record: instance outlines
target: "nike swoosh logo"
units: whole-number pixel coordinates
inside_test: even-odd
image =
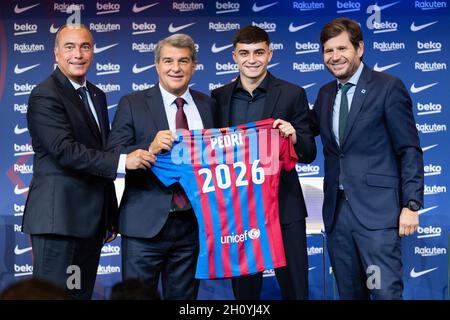
[[[151,4],[140,7],[137,6],[137,3],[135,3],[132,9],[133,12],[135,13],[139,13],[152,7],[157,5],[158,4],[160,3],[158,2]]]
[[[434,209],[438,207],[439,206],[434,206],[432,207],[420,210],[418,212],[419,215],[423,214]]]
[[[21,74],[34,68],[40,65],[41,64],[37,64],[30,66],[22,68],[21,68],[16,64],[14,71],[15,74]]]
[[[193,23],[191,23],[183,25],[176,27],[173,26],[173,23],[170,24],[168,28],[168,31],[171,33],[175,33],[181,30],[189,27],[195,24],[195,22]]]
[[[401,1],[396,1],[398,2],[395,2],[381,6],[378,6],[380,11],[390,7],[399,3]]]
[[[109,110],[114,108],[119,104],[112,104],[114,105],[110,105],[106,108]]]
[[[417,26],[416,27],[414,20],[410,27],[410,30],[414,32],[421,30],[430,26],[438,22],[439,21],[434,21],[429,23]]]
[[[435,145],[426,146],[428,147],[423,147],[422,150],[424,152],[433,148],[439,145],[437,144],[433,144]]]
[[[15,255],[20,255],[32,250],[32,247],[29,247],[21,249],[16,244],[14,251]]]
[[[303,85],[302,88],[306,90],[306,89],[311,87],[315,85],[317,83],[309,83],[311,84]]]
[[[309,266],[308,271],[311,271],[317,268],[316,266],[312,267],[310,267]]]
[[[98,48],[97,47],[95,43],[94,45],[94,53],[100,53],[113,47],[118,45],[120,43],[116,43],[111,45],[110,45]]]
[[[28,128],[24,127],[26,128],[19,128],[17,123],[14,129],[14,133],[17,135],[23,134],[24,133],[28,131]]]
[[[416,278],[422,276],[435,270],[439,268],[437,267],[435,268],[433,268],[425,270],[418,272],[416,272],[414,268],[411,270],[410,275],[412,278]]]
[[[416,88],[415,83],[412,84],[410,90],[413,93],[417,93],[427,89],[439,83],[437,82],[435,83],[433,83],[428,85],[417,87]]]
[[[252,8],[253,12],[259,12],[264,10],[277,4],[278,4],[278,2],[274,2],[266,5],[260,6],[258,6],[256,2],[254,3]]]
[[[375,64],[373,69],[376,71],[381,72],[382,72],[389,69],[394,67],[402,63],[399,62],[397,63],[396,63],[388,65],[382,67],[378,66],[378,63]]]
[[[20,14],[33,8],[39,5],[41,3],[39,3],[25,7],[21,8],[20,9],[17,3],[15,7],[14,10],[14,11],[16,14]]]
[[[292,32],[296,32],[300,30],[308,27],[316,23],[317,22],[313,22],[311,23],[310,23],[298,26],[295,27],[292,22],[289,26],[289,31]]]
[[[22,188],[21,188],[17,185],[16,184],[14,191],[15,194],[18,195],[28,192],[29,188],[30,187]]]
[[[216,53],[218,53],[227,49],[233,46],[233,44],[227,45],[220,47],[216,47],[216,43],[215,42],[211,48],[211,52]]]
[[[137,66],[135,63],[132,69],[132,72],[136,74],[139,73],[140,73],[149,69],[155,67],[155,64],[150,65],[142,67],[137,67]]]
[[[53,34],[56,33],[59,29],[59,27],[54,27],[54,25],[53,23],[50,27],[49,31],[51,31],[49,32]]]

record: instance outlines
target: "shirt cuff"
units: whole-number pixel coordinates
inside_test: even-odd
[[[121,154],[119,160],[117,171],[118,174],[126,174],[126,162],[127,154]]]

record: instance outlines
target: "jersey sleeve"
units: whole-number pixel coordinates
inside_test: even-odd
[[[280,136],[280,140],[281,148],[280,157],[281,167],[286,171],[291,171],[295,166],[295,165],[298,161],[299,160],[290,137],[286,138],[284,138]]]
[[[156,157],[156,162],[152,166],[150,170],[154,173],[159,180],[167,187],[179,181],[181,177],[181,174],[183,166],[178,164],[174,163],[172,159],[172,150],[165,153],[158,154]]]

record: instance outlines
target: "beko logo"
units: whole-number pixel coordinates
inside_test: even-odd
[[[264,22],[259,23],[252,21],[252,26],[256,26],[266,31],[267,32],[275,32],[277,28],[277,27],[276,23],[264,21]]]
[[[423,72],[433,72],[437,71],[446,70],[447,68],[446,63],[430,62],[415,62],[415,70],[419,70]]]
[[[132,49],[133,51],[137,51],[141,53],[153,52],[155,49],[157,44],[155,43],[146,43],[142,42],[140,43],[132,43]]]
[[[445,8],[447,7],[447,3],[444,1],[415,1],[415,8],[419,8],[423,10],[431,10]]]
[[[220,83],[209,83],[208,85],[208,89],[211,91],[215,89],[223,86],[225,84],[223,84],[219,82]]]
[[[107,93],[111,92],[120,91],[120,85],[118,84],[109,84],[111,83],[105,84],[99,83],[95,85],[103,91]]]
[[[29,143],[23,145],[15,144],[14,142],[14,156],[32,155],[34,152],[31,144],[27,144]]]
[[[19,112],[23,114],[26,114],[27,112],[28,105],[26,103],[20,104],[16,104],[15,102],[14,106],[14,110],[15,112]]]
[[[442,167],[438,165],[429,164],[429,165],[424,166],[424,174],[425,176],[440,175],[442,171]]]
[[[432,114],[441,113],[442,107],[442,105],[440,104],[435,104],[431,102],[424,104],[418,102],[417,105],[417,110],[420,112],[416,113],[421,116],[422,115],[427,115]]]
[[[118,64],[114,64],[110,63],[104,64],[96,63],[96,70],[99,71],[95,74],[100,75],[104,75],[111,74],[120,73],[120,65]]]
[[[20,8],[18,4],[17,3],[15,7],[14,8],[14,13],[19,14],[23,13],[35,7],[40,5],[40,3],[36,3],[38,4],[31,5],[24,7]]]
[[[320,171],[320,167],[315,165],[309,165],[311,164],[306,165],[302,165],[296,164],[296,170],[298,174],[299,177],[315,175],[318,175]]]
[[[96,3],[97,15],[102,15],[107,14],[120,12],[120,4],[118,3],[110,3],[110,2],[102,4],[103,3]]]
[[[204,9],[204,4],[202,3],[197,3],[193,2],[189,3],[185,2],[177,3],[178,2],[173,2],[172,8],[173,10],[177,10],[181,12],[190,12]]]
[[[27,83],[21,85],[16,83],[14,83],[14,92],[15,90],[14,96],[25,95],[26,95],[30,94],[32,90],[36,87],[36,85]]]
[[[132,90],[135,91],[140,91],[148,89],[153,87],[155,85],[153,84],[149,84],[145,82],[146,83],[138,84],[133,82],[132,85]]]
[[[295,44],[295,49],[298,50],[294,53],[297,54],[306,54],[310,53],[319,52],[320,47],[319,43],[315,43],[311,42],[301,43],[296,41]]]
[[[238,73],[239,71],[238,66],[237,64],[229,63],[230,62],[223,64],[216,62],[216,71],[217,69],[216,75],[221,75],[225,74]]]
[[[213,30],[217,32],[224,32],[236,30],[240,29],[240,24],[238,23],[233,23],[229,22],[225,23],[219,22],[213,23],[215,22],[209,22],[208,26],[209,28],[209,30]]]
[[[446,248],[432,247],[425,247],[427,246],[421,247],[417,247],[417,245],[414,249],[414,253],[415,255],[419,255],[423,257],[437,256],[440,255],[446,255],[447,251],[447,249]]]
[[[405,44],[401,42],[389,42],[391,43],[386,42],[382,41],[384,42],[373,42],[373,48],[374,50],[378,50],[382,52],[386,52],[391,51],[401,50],[405,49]]]
[[[64,3],[60,4],[58,3],[54,3],[54,11],[58,11],[62,13],[67,13],[68,8],[69,9],[76,10],[85,10],[84,4],[78,4],[74,3],[68,4]]]
[[[416,32],[426,28],[432,25],[433,25],[439,21],[435,21],[428,23],[420,25],[415,25],[415,21],[414,20],[410,27],[410,30],[414,32]]]
[[[440,52],[442,48],[442,44],[439,42],[435,42],[431,41],[425,42],[417,41],[417,47],[418,51],[417,52],[418,54],[422,54],[436,52]]]
[[[97,275],[106,275],[110,274],[119,273],[121,272],[119,266],[115,266],[107,265],[105,266],[99,265],[97,269]]]
[[[13,168],[14,172],[18,172],[22,174],[32,174],[33,172],[33,165],[21,164],[14,164]]]
[[[373,24],[374,34],[380,33],[393,32],[397,31],[398,29],[398,24],[395,22],[386,21],[384,22],[378,22],[374,21]]]
[[[216,14],[230,13],[233,12],[239,12],[240,6],[241,5],[237,2],[228,2],[224,3],[218,2],[216,0]]]
[[[139,23],[132,22],[132,31],[133,29],[132,35],[136,35],[140,34],[151,33],[156,32],[156,24],[152,23],[146,23],[148,22],[137,24]]]
[[[14,209],[14,216],[23,216],[23,212],[24,212],[25,205],[17,205],[15,202],[13,207]]]
[[[22,265],[14,264],[14,276],[17,277],[29,275],[32,275],[33,271],[33,266],[28,264]]]
[[[120,253],[120,247],[118,246],[113,246],[109,244],[105,245],[104,245],[101,250],[101,257],[117,255],[121,254]]]
[[[446,125],[444,124],[437,124],[435,123],[431,124],[425,123],[423,124],[416,124],[416,126],[417,130],[424,134],[441,132],[445,132],[446,130]]]
[[[26,23],[24,24],[20,24],[14,23],[14,35],[16,36],[20,35],[24,35],[28,34],[37,33],[38,29],[37,25],[35,24]]]
[[[43,44],[31,44],[21,43],[23,44],[14,43],[14,51],[17,51],[21,53],[32,53],[42,51],[46,50]]]
[[[98,32],[108,32],[120,30],[121,28],[120,24],[106,23],[90,23],[89,25],[89,29]]]
[[[293,9],[297,9],[301,11],[309,11],[313,10],[324,9],[325,8],[325,4],[321,2],[309,2],[304,1],[300,2],[293,2]]]
[[[361,7],[361,3],[357,2],[348,1],[344,2],[337,1],[336,4],[337,9],[336,13],[343,13],[360,11]]]
[[[295,63],[294,61],[293,66],[293,70],[296,70],[302,73],[306,72],[310,72],[321,71],[325,69],[324,65],[319,63]]]
[[[418,235],[417,238],[424,238],[437,237],[441,236],[442,230],[440,227],[434,227],[430,225],[431,226],[425,227],[421,227],[419,226],[417,230]]]

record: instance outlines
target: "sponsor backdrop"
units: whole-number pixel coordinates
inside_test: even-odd
[[[302,1],[250,0],[246,1],[156,0],[123,1],[119,0],[75,1],[81,10],[79,14],[70,12],[71,1],[5,0],[0,13],[0,126],[2,155],[0,159],[0,290],[12,282],[29,277],[32,273],[32,256],[29,238],[19,230],[33,168],[32,164],[33,152],[26,122],[27,101],[32,88],[49,75],[54,68],[53,49],[54,34],[61,24],[78,19],[90,28],[95,38],[95,59],[88,79],[107,93],[110,120],[122,95],[151,87],[157,80],[153,59],[153,51],[158,40],[171,34],[179,32],[190,34],[196,42],[200,61],[191,87],[207,94],[237,76],[238,70],[232,59],[232,37],[236,30],[249,24],[257,25],[270,33],[274,55],[269,67],[273,74],[305,88],[312,107],[320,86],[332,79],[323,64],[319,42],[320,30],[326,22],[338,16],[348,16],[360,22],[365,36],[364,61],[372,68],[400,77],[410,92],[425,159],[425,208],[420,211],[420,228],[415,235],[403,240],[405,299],[448,299],[448,234],[450,221],[449,200],[447,193],[450,141],[446,130],[450,122],[449,105],[449,57],[450,3],[443,1],[382,0],[378,1]],[[309,222],[310,291],[312,299],[333,299],[337,295],[323,244],[324,238],[320,231],[321,181],[323,174],[323,160],[319,141],[318,159],[311,165],[298,165],[297,169],[306,194],[310,215]],[[120,238],[103,248],[94,297],[99,300],[108,297],[111,286],[120,280]],[[202,281],[199,297],[203,299],[232,299],[229,280]],[[278,299],[279,293],[273,271],[267,271],[265,275],[263,298]]]

